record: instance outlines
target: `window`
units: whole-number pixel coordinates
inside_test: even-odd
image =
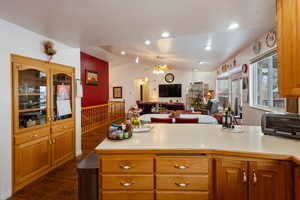
[[[252,105],[272,110],[283,110],[285,106],[285,100],[279,97],[278,77],[277,60],[277,54],[274,53],[270,55],[259,60],[252,64],[253,74],[253,86]]]
[[[227,106],[229,101],[229,89],[230,91],[229,84],[229,80],[227,79],[218,79],[217,82],[217,94],[219,102],[219,105],[223,108]]]
[[[233,110],[235,115],[239,115],[240,111],[241,113],[242,101],[242,80],[240,79],[235,79],[231,81],[231,102],[232,110]]]

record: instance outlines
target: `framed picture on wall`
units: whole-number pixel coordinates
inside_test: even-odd
[[[122,98],[122,87],[113,87],[113,98]]]
[[[86,70],[86,84],[89,85],[98,85],[99,83],[99,73],[94,71]]]

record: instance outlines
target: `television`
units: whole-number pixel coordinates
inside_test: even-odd
[[[180,84],[163,84],[159,85],[159,97],[182,97],[182,85]]]

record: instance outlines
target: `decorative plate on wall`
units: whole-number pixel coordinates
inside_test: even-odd
[[[168,83],[172,83],[175,79],[175,78],[174,74],[170,73],[167,73],[165,76],[165,81]]]
[[[256,41],[253,45],[252,50],[253,48],[253,52],[256,54],[259,54],[261,50],[261,42],[260,41]]]
[[[248,65],[247,64],[243,64],[242,69],[243,73],[247,73],[248,71]]]
[[[275,46],[277,40],[276,31],[274,30],[275,31],[270,31],[266,36],[266,43],[267,47],[268,47],[270,48]]]

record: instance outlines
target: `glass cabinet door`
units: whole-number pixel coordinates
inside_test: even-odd
[[[72,118],[73,113],[72,112],[73,108],[72,107],[72,76],[62,73],[58,73],[60,74],[54,74],[53,77],[53,117],[52,115],[53,121],[57,121]]]
[[[48,95],[48,83],[47,85],[48,77],[48,73],[41,71],[37,68],[19,66],[17,67],[18,85],[17,92],[18,96],[17,97],[18,113],[19,129],[34,127],[34,126],[43,125],[48,123],[48,103],[47,99]]]

